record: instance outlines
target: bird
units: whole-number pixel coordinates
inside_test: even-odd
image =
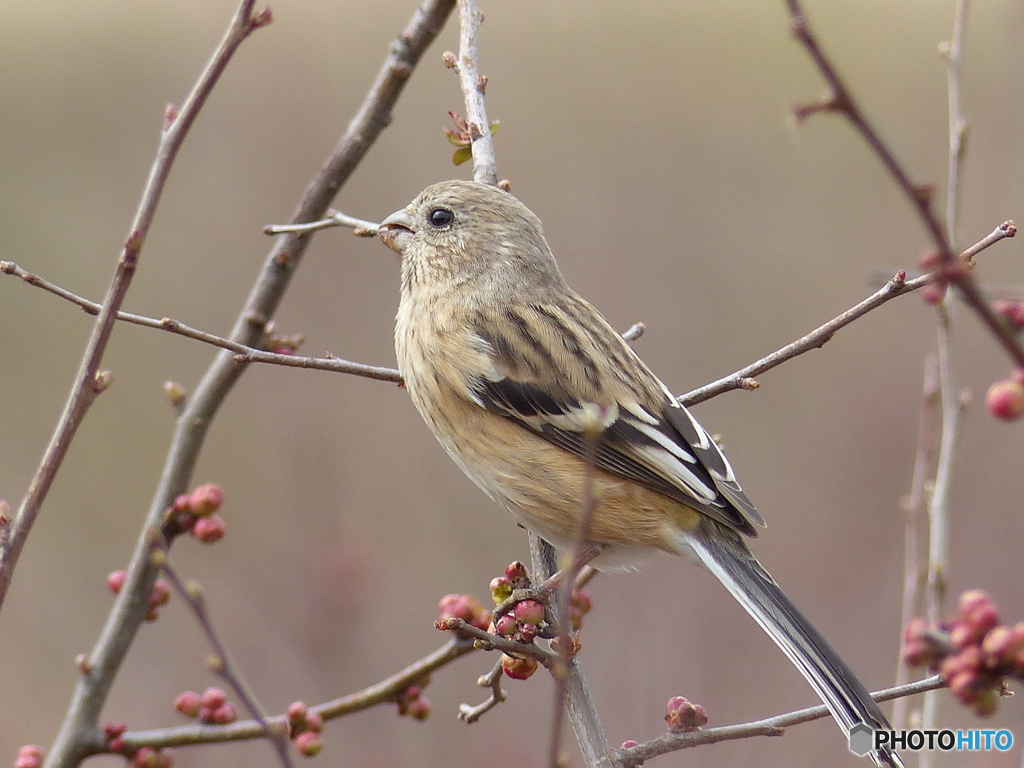
[[[562,551],[574,550],[588,493],[591,516],[585,539],[596,556],[591,565],[601,570],[627,569],[657,550],[689,556],[712,573],[799,669],[846,733],[859,724],[890,731],[889,722],[856,675],[764,569],[747,544],[765,522],[737,480],[730,462],[710,435],[596,309],[567,285],[545,238],[540,219],[507,190],[479,182],[452,180],[430,185],[406,206],[381,221],[378,238],[401,256],[400,298],[395,327],[396,358],[411,400],[438,441],[470,479],[525,526]],[[898,753],[883,748],[869,753],[877,766],[902,766]]]

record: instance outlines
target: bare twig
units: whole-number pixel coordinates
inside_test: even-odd
[[[924,505],[926,483],[929,476],[934,454],[936,429],[940,416],[939,390],[937,364],[933,355],[926,359],[916,454],[910,492],[900,505],[904,520],[904,572],[901,620],[900,627],[906,627],[915,616],[919,615],[920,588],[923,574],[918,552],[918,525]],[[901,698],[894,703],[892,723],[896,731],[907,727],[907,699]],[[895,684],[899,686],[909,682],[910,672],[901,652],[899,653]]]
[[[384,381],[402,382],[401,374],[395,369],[379,366],[371,366],[334,357],[329,355],[322,358],[276,353],[250,346],[197,329],[172,318],[156,318],[120,311],[116,314],[118,320],[141,326],[166,331],[235,352],[234,362],[241,364],[257,362],[351,374]],[[101,305],[83,298],[34,274],[27,272],[12,262],[0,261],[0,272],[20,277],[28,284],[39,287],[80,307],[89,314],[99,314]]]
[[[886,145],[854,100],[831,61],[824,53],[810,26],[798,0],[785,0],[791,19],[791,29],[815,63],[830,89],[832,95],[824,101],[798,107],[794,110],[799,120],[820,112],[841,113],[861,135],[914,207],[920,220],[933,242],[940,260],[938,270],[944,279],[953,284],[963,293],[965,300],[1017,365],[1024,367],[1024,348],[1005,320],[995,313],[977,285],[969,271],[958,268],[955,247],[947,236],[947,231],[932,209],[933,192],[930,185],[916,184]]]
[[[235,363],[234,352],[224,351],[214,359],[179,418],[164,468],[131,562],[127,580],[116,601],[93,651],[88,658],[89,672],[80,677],[57,741],[47,755],[47,768],[76,766],[87,753],[88,745],[94,742],[99,714],[126,653],[147,611],[147,601],[158,571],[149,560],[146,532],[160,525],[163,512],[186,488],[205,438],[220,405],[246,367]],[[308,187],[294,215],[293,223],[322,219],[327,207],[390,120],[394,106],[427,46],[434,40],[454,7],[454,0],[429,0],[413,14],[413,18],[393,45],[367,96],[337,147]],[[309,243],[309,235],[281,235],[272,248],[230,335],[231,340],[251,347],[259,343]]]
[[[2,606],[19,557],[38,514],[75,435],[95,397],[101,391],[96,378],[116,320],[116,315],[130,286],[165,184],[178,153],[196,117],[239,45],[256,29],[271,22],[269,12],[252,15],[253,0],[242,0],[216,52],[179,109],[169,108],[154,162],[117,262],[115,272],[103,302],[103,307],[95,323],[62,413],[27,492],[13,518],[8,535],[0,545],[0,606]]]
[[[477,680],[477,685],[490,689],[490,694],[484,702],[474,706],[463,703],[459,706],[458,719],[468,724],[476,722],[481,716],[506,700],[506,695],[501,686],[501,681],[503,674],[503,669],[500,657],[490,671]]]
[[[765,372],[796,356],[821,347],[830,340],[835,333],[870,311],[899,296],[921,288],[934,281],[935,277],[930,273],[908,280],[902,270],[894,276],[879,290],[858,304],[801,338],[730,375],[678,397],[679,402],[688,406],[702,402],[722,393],[736,389],[756,389],[758,385],[752,377]],[[1006,221],[983,239],[963,252],[959,257],[962,263],[968,263],[980,252],[999,241],[1016,235],[1017,228],[1012,221]]]
[[[498,183],[496,157],[484,100],[487,78],[479,74],[478,61],[478,42],[479,30],[484,18],[473,0],[458,0],[460,19],[460,48],[457,64],[454,68],[458,73],[467,111],[466,119],[471,142],[474,167],[474,180],[493,185]]]
[[[641,337],[646,330],[646,325],[642,322],[637,322],[621,334],[623,339],[629,342],[635,341]]]
[[[213,671],[225,680],[261,728],[263,735],[271,742],[285,768],[291,768],[292,763],[288,749],[287,727],[273,727],[266,712],[260,704],[214,627],[201,589],[198,584],[185,584],[171,564],[166,549],[154,550],[153,557],[172,586],[192,612],[215,654]]]
[[[761,736],[781,736],[787,727],[827,717],[831,714],[826,706],[820,705],[748,723],[704,729],[678,734],[669,733],[633,747],[616,751],[613,757],[616,767],[633,768],[656,756],[683,749],[726,741]],[[888,689],[872,694],[873,698],[880,702],[943,687],[940,677],[936,675],[927,679]]]
[[[378,223],[349,216],[339,211],[329,210],[325,218],[317,221],[302,224],[268,225],[264,227],[263,232],[268,235],[289,234],[287,233],[304,234],[340,226],[352,228],[357,236],[366,237],[376,237],[378,230]]]

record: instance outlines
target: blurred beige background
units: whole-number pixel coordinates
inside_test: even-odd
[[[621,329],[640,319],[650,328],[636,349],[678,393],[705,384],[791,341],[866,296],[871,270],[913,269],[927,241],[905,201],[846,123],[824,116],[795,131],[786,110],[823,92],[821,81],[791,37],[781,2],[496,2],[483,2],[482,56],[501,172],[539,216],[567,278]],[[268,709],[332,698],[384,678],[445,640],[432,627],[437,599],[448,591],[486,595],[486,585],[511,559],[527,557],[526,535],[469,483],[433,442],[402,391],[391,385],[326,373],[253,366],[217,417],[194,480],[224,485],[229,536],[213,548],[182,540],[173,553],[181,571],[206,585],[218,625]],[[779,581],[873,688],[891,682],[898,642],[902,538],[897,502],[910,486],[924,356],[934,347],[933,313],[914,295],[880,308],[819,350],[764,376],[757,393],[729,393],[695,410],[723,439],[745,486],[771,525],[755,549]],[[92,299],[102,296],[152,157],[165,102],[179,102],[227,23],[232,2],[9,1],[0,28],[0,255]],[[279,2],[273,25],[247,41],[202,114],[172,176],[125,308],[226,334],[270,244],[260,227],[283,220],[358,106],[391,40],[411,16],[413,2]],[[169,334],[122,325],[105,360],[116,380],[91,411],[33,533],[0,620],[0,763],[27,742],[50,745],[74,685],[74,656],[91,648],[110,605],[104,576],[126,563],[162,464],[173,421],[161,387],[170,378],[191,388],[215,352]],[[665,699],[681,693],[705,706],[718,725],[817,703],[800,676],[714,580],[682,561],[661,557],[635,576],[601,576],[593,585],[595,608],[585,629],[583,658],[613,744],[660,734]],[[919,180],[945,181],[945,73],[936,45],[949,37],[954,2],[816,2],[807,3],[813,22],[863,104]],[[976,397],[965,417],[953,491],[952,596],[971,586],[989,588],[1012,621],[1024,617],[1021,426],[994,423],[979,405],[986,389],[1010,364],[965,310],[956,313],[955,378]],[[436,708],[427,723],[412,722],[386,707],[329,724],[320,765],[409,767],[498,764],[540,766],[547,745],[551,686],[543,677],[507,685],[511,701],[470,728],[455,721],[457,703],[482,699],[473,682],[493,661],[481,653],[439,673],[427,691]],[[974,242],[1006,218],[1024,219],[1022,7],[1010,0],[973,4],[968,27],[962,101],[972,129],[963,187],[962,244]],[[0,497],[20,500],[59,412],[92,321],[74,307],[4,276],[0,294]],[[318,235],[277,318],[283,332],[307,334],[306,352],[392,365],[397,259],[380,245],[334,231]],[[470,173],[450,166],[446,110],[463,111],[456,80],[439,61],[458,41],[451,25],[414,76],[390,128],[336,201],[347,213],[380,220],[432,181]],[[202,664],[207,650],[191,618],[175,600],[157,624],[144,626],[104,714],[135,729],[182,723],[170,705],[177,692],[214,683]],[[772,740],[746,740],[660,758],[658,766],[857,765],[832,721],[819,721]],[[178,766],[274,765],[267,744],[177,750]],[[1020,286],[1020,243],[1011,240],[982,255],[980,277],[987,286]],[[1020,697],[1002,702],[995,722],[1024,738]],[[1020,762],[1012,756],[949,757],[945,765],[1005,766]],[[979,723],[945,699],[942,722],[955,728]]]

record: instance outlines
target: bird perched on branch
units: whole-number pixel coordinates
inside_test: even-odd
[[[395,334],[397,361],[414,404],[445,450],[474,482],[526,526],[557,547],[572,550],[578,538],[589,482],[592,515],[585,535],[597,568],[623,567],[652,549],[689,555],[709,569],[773,639],[815,689],[845,732],[861,722],[875,729],[890,729],[885,717],[859,680],[755,558],[745,542],[765,523],[737,481],[729,462],[711,437],[595,309],[568,287],[546,242],[539,219],[509,192],[476,182],[450,181],[429,186],[406,207],[381,222],[380,239],[402,256],[400,301]],[[870,753],[877,765],[902,766],[895,752],[881,750]]]

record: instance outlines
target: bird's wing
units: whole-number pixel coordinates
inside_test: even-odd
[[[582,457],[588,455],[588,430],[598,429],[594,464],[680,501],[745,534],[756,537],[755,524],[763,526],[764,522],[737,482],[731,466],[712,438],[592,308],[589,328],[596,322],[611,334],[613,339],[556,338],[537,331],[537,325],[511,311],[514,319],[499,326],[477,323],[474,330],[481,350],[489,360],[488,370],[474,381],[469,392],[477,404],[534,431],[553,444]],[[599,353],[611,368],[608,382],[594,374],[593,355]],[[510,334],[527,334],[528,340],[510,338]],[[556,323],[554,328],[572,328],[570,323]],[[547,307],[544,311],[557,317],[557,311]],[[556,340],[561,349],[550,347]]]

